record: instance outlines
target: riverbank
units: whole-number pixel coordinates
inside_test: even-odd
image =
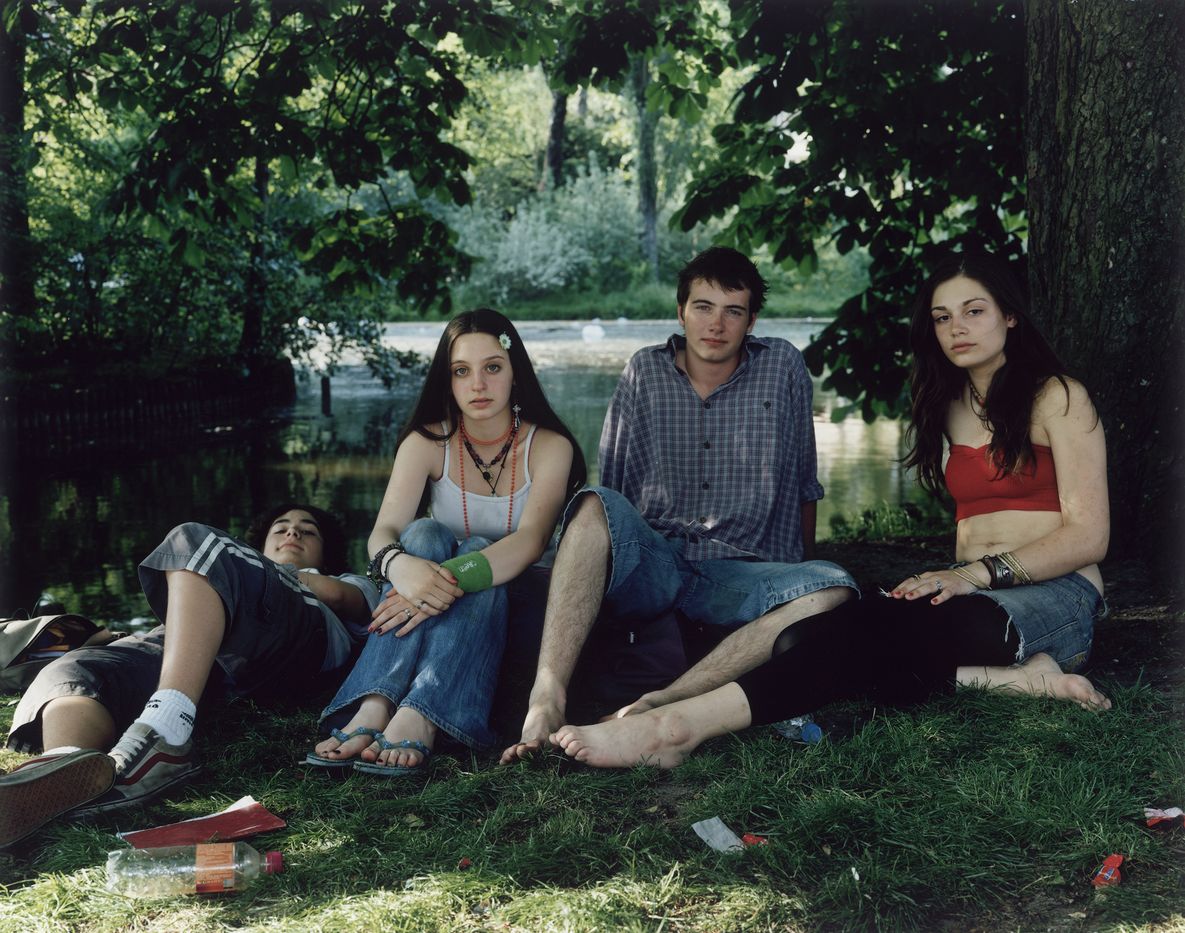
[[[126,367],[97,370],[84,376],[70,371],[7,372],[0,386],[0,439],[24,461],[84,451],[103,450],[129,443],[139,445],[156,440],[175,440],[202,432],[211,422],[247,423],[272,406],[291,404],[296,395],[295,372],[289,359],[261,361],[252,372],[213,361],[177,372],[149,376],[127,371]]]

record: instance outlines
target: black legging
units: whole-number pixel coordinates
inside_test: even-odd
[[[904,705],[919,702],[934,694],[952,690],[959,665],[1006,666],[1016,662],[1020,640],[1005,611],[989,598],[972,595],[954,598],[934,607],[927,597],[912,601],[877,596],[850,601],[832,610],[788,626],[776,639],[771,660],[737,679],[748,700],[754,726],[805,714],[839,699],[869,699],[885,705]]]

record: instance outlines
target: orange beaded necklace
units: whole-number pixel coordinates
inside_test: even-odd
[[[472,447],[464,427],[463,416],[459,422],[457,434],[458,458],[463,519],[466,539],[471,537],[467,506],[467,493],[465,485],[465,471],[464,467],[466,448],[473,458],[476,466],[482,470],[487,482],[491,482],[489,469],[506,455],[508,449],[504,447],[499,455],[488,465],[479,459]],[[520,425],[519,406],[515,405],[513,409],[513,420],[506,433],[495,440],[487,442],[491,446],[505,440],[510,453],[511,469],[510,491],[508,497],[507,534],[512,533],[514,502],[513,498],[516,485],[517,463],[517,437]],[[496,481],[490,485],[492,493],[496,486]]]

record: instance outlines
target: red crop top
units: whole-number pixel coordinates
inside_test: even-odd
[[[999,469],[987,456],[987,445],[975,448],[965,445],[951,445],[945,472],[946,485],[956,503],[956,520],[1006,510],[1061,512],[1052,451],[1048,446],[1033,445],[1035,463],[1026,465],[1016,472],[999,476]]]

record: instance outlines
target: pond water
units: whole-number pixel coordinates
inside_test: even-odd
[[[0,481],[0,612],[31,607],[42,593],[98,620],[125,620],[147,614],[135,568],[171,526],[186,520],[208,521],[240,535],[253,514],[282,499],[310,500],[345,517],[353,537],[351,556],[355,566],[365,565],[365,542],[390,469],[396,435],[419,387],[419,378],[409,373],[390,391],[353,364],[332,377],[332,414],[322,414],[319,381],[313,378],[299,382],[297,403],[249,425],[215,425],[200,440],[152,444],[136,452],[60,458],[62,462],[30,468],[15,464]],[[580,442],[595,478],[597,444],[606,405],[626,360],[639,347],[665,341],[674,322],[656,321],[589,324],[564,322],[526,323],[520,330],[550,399]],[[815,387],[814,413],[820,479],[827,493],[819,506],[819,537],[828,537],[832,515],[855,516],[867,508],[923,500],[913,481],[897,462],[902,453],[902,427],[886,419],[868,425],[856,416],[833,424],[830,415],[839,400]],[[396,346],[431,354],[443,324],[389,324],[386,339]],[[760,320],[756,333],[785,337],[803,348],[826,322]]]

